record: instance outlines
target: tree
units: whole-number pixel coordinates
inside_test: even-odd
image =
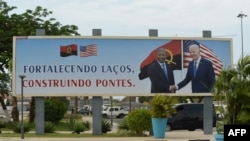
[[[149,103],[151,101],[152,97],[144,96],[140,96],[138,100],[139,100],[140,103],[144,103],[145,102]]]
[[[78,27],[74,25],[63,25],[59,22],[57,22],[55,18],[48,18],[48,16],[53,13],[45,8],[43,8],[39,6],[36,7],[34,11],[28,9],[25,13],[19,14],[13,13],[15,14],[8,14],[18,7],[13,7],[8,6],[6,2],[2,1],[0,1],[0,37],[1,35],[0,44],[1,53],[0,56],[0,69],[1,73],[6,71],[3,69],[8,69],[9,62],[12,57],[12,48],[13,36],[28,36],[35,35],[36,33],[36,29],[45,29],[45,34],[48,35],[81,35],[77,32],[78,28]]]
[[[45,29],[45,34],[48,35],[59,35],[76,36],[81,35],[77,32],[78,28],[78,27],[74,25],[63,25],[54,18],[49,18],[49,16],[53,13],[45,8],[38,6],[33,10],[31,10],[27,9],[24,13],[20,14],[16,14],[13,10],[14,10],[18,7],[13,6],[9,6],[7,3],[2,0],[0,0],[0,56],[0,73],[7,76],[9,72],[12,72],[12,70],[7,70],[12,67],[10,67],[12,57],[13,47],[12,49],[13,40],[13,36],[31,36],[36,34],[36,29]],[[1,81],[4,81],[4,84],[9,82],[4,79],[3,80],[1,76]],[[30,110],[31,114],[31,115],[35,115],[31,112],[34,111],[32,106]],[[1,101],[1,98],[0,101],[3,108],[5,107]],[[16,113],[17,118],[18,117],[18,113]],[[1,94],[3,97],[2,93]]]
[[[65,101],[61,99],[51,98],[46,98],[45,103],[45,121],[54,122],[59,122],[64,116],[67,111],[67,106],[68,106],[66,102]]]
[[[215,100],[222,102],[226,105],[226,108],[222,107],[219,109],[223,117],[223,120],[224,124],[249,124],[250,122],[250,55],[246,55],[237,62],[239,63],[229,68],[222,71],[215,82],[213,93],[215,97]]]
[[[2,108],[5,114],[7,122],[8,121],[10,121],[10,117],[8,112],[7,109],[6,104],[7,106],[7,102],[4,101],[7,100],[8,100],[8,95],[10,87],[9,85],[10,83],[10,78],[8,74],[6,73],[4,73],[0,72],[0,94],[1,94],[0,98],[0,102],[2,106]]]

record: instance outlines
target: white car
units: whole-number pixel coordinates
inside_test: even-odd
[[[113,119],[113,117],[120,118],[124,118],[127,114],[128,116],[128,111],[124,109],[121,107],[116,106],[114,107],[107,107],[103,109],[102,114],[103,118],[107,118],[112,116]]]

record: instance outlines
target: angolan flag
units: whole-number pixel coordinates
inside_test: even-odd
[[[223,67],[222,61],[219,59],[213,51],[204,45],[194,40],[184,40],[183,43],[183,62],[184,66],[182,67],[187,68],[188,66],[190,61],[192,61],[192,57],[190,55],[189,51],[189,47],[192,43],[193,44],[199,45],[200,49],[200,53],[201,57],[205,58],[211,61],[213,65],[215,75],[218,76],[221,71],[222,71]]]
[[[167,56],[166,62],[172,65],[173,70],[181,70],[182,65],[181,56],[181,40],[171,40],[165,44],[159,47],[158,47],[150,52],[148,56],[144,59],[140,65],[140,69],[139,78],[140,80],[144,79],[148,77],[148,69],[149,65],[155,61],[156,60],[157,50],[160,48],[164,48],[166,50]]]
[[[69,44],[71,45],[61,46],[60,47],[60,56],[63,57],[71,56],[72,55],[76,55],[77,57],[77,45],[75,44]]]

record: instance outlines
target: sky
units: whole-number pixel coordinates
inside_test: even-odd
[[[148,36],[149,29],[158,29],[158,37],[202,37],[202,30],[211,30],[213,38],[230,38],[233,40],[232,49],[232,53],[233,63],[236,64],[241,56],[243,47],[244,54],[248,54],[250,51],[250,7],[249,9],[250,1],[248,0],[169,0],[6,0],[9,6],[15,6],[18,8],[12,11],[18,13],[22,13],[29,9],[34,10],[36,6],[41,6],[53,12],[50,17],[57,18],[55,19],[64,25],[75,25],[79,28],[78,32],[83,36],[92,36],[92,29],[102,29],[102,36]],[[236,17],[242,12],[249,16],[242,18],[243,32],[243,39],[241,35],[241,19]]]
[[[169,0],[69,0],[7,0],[8,5],[18,7],[12,12],[21,13],[28,9],[34,10],[36,6],[40,6],[54,12],[49,16],[55,18],[63,25],[75,25],[79,27],[79,33],[83,36],[92,36],[92,29],[102,29],[102,36],[148,36],[149,29],[158,29],[158,37],[202,37],[202,30],[211,30],[213,38],[233,38],[233,63],[236,63],[241,56],[242,52],[242,38],[244,55],[250,53],[250,16],[250,7],[249,9],[250,1],[248,0]],[[242,18],[243,39],[241,35],[241,18],[236,17],[242,12],[249,16]]]

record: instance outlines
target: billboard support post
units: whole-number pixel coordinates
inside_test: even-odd
[[[156,29],[149,29],[149,37],[158,37],[158,30]],[[153,135],[153,131],[152,128],[149,132],[150,135]],[[151,101],[152,97],[150,97],[149,102]],[[130,101],[131,103],[131,98],[129,99]],[[130,108],[131,110],[131,107]]]
[[[212,32],[208,30],[203,30],[202,34],[203,38],[211,38],[212,36]]]
[[[93,134],[96,135],[101,135],[102,133],[102,104],[103,100],[101,96],[93,96],[92,105],[92,111],[93,109],[92,114],[93,114],[92,116],[93,118],[92,117],[93,129]],[[92,35],[95,36],[101,36],[101,29],[93,29],[92,31]]]
[[[158,37],[158,30],[156,29],[149,29],[149,37]]]
[[[37,135],[43,135],[45,132],[45,120],[44,122],[45,117],[44,102],[44,96],[38,96],[40,97],[35,97],[35,120],[36,128],[35,130]],[[36,29],[36,36],[41,36],[45,35],[45,29]]]

